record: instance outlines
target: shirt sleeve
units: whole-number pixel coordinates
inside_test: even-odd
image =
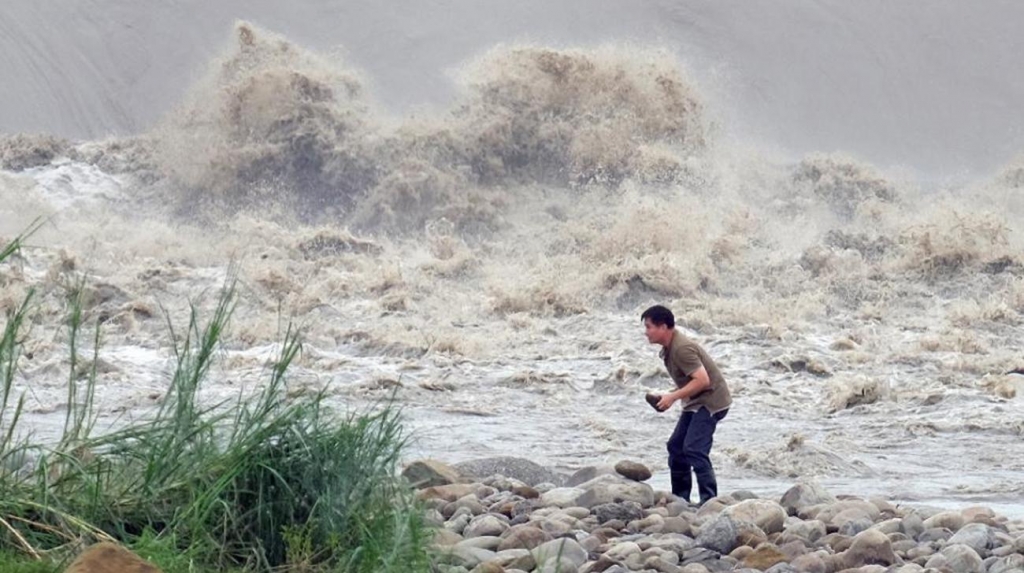
[[[687,376],[691,376],[703,366],[698,353],[694,348],[683,346],[676,349],[672,354],[672,360],[676,367],[683,371]]]

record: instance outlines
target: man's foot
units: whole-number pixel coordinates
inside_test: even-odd
[[[658,404],[662,396],[656,394],[650,393],[645,394],[645,399],[649,405],[657,411],[662,413],[662,410],[658,408]]]

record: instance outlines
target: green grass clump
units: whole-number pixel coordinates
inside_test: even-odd
[[[68,298],[68,338],[71,358],[65,431],[56,445],[38,444],[17,428],[24,400],[14,398],[12,390],[22,340],[18,337],[30,309],[31,295],[6,317],[0,353],[0,550],[35,561],[11,561],[9,570],[0,553],[0,567],[5,571],[51,571],[47,567],[69,556],[84,542],[111,540],[125,544],[170,573],[217,571],[375,572],[428,570],[427,530],[410,489],[395,473],[405,438],[397,411],[391,408],[339,418],[325,408],[322,393],[286,397],[287,370],[301,350],[300,334],[289,328],[263,382],[255,393],[228,403],[205,404],[199,399],[234,307],[234,286],[224,288],[211,317],[204,324],[193,305],[187,328],[179,334],[171,327],[176,363],[167,394],[152,416],[101,435],[94,435],[96,369],[78,368],[78,340],[91,317],[83,307],[80,282]],[[98,357],[100,329],[93,330],[93,365]]]

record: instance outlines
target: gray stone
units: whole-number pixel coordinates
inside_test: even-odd
[[[1016,569],[1024,569],[1024,555],[1014,553],[994,560],[987,568],[988,573],[1006,573],[1009,571]]]
[[[797,515],[800,509],[810,506],[822,504],[829,504],[835,502],[836,498],[821,486],[819,484],[811,482],[798,484],[789,489],[781,498],[780,505],[791,515]]]
[[[495,475],[499,475],[517,480],[533,487],[545,482],[557,485],[563,484],[565,479],[563,475],[526,459],[507,456],[499,456],[474,460],[458,463],[453,466],[456,471],[463,476],[482,479]]]
[[[722,514],[701,526],[696,541],[697,545],[717,552],[721,554],[729,554],[739,543],[739,529],[735,521],[730,516]]]

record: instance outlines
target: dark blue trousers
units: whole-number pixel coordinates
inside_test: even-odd
[[[667,443],[672,490],[673,494],[689,502],[692,486],[691,472],[696,475],[701,504],[717,496],[717,482],[709,455],[713,442],[713,435],[718,422],[726,417],[728,408],[713,415],[702,406],[698,411],[687,411],[682,414],[672,435]]]

